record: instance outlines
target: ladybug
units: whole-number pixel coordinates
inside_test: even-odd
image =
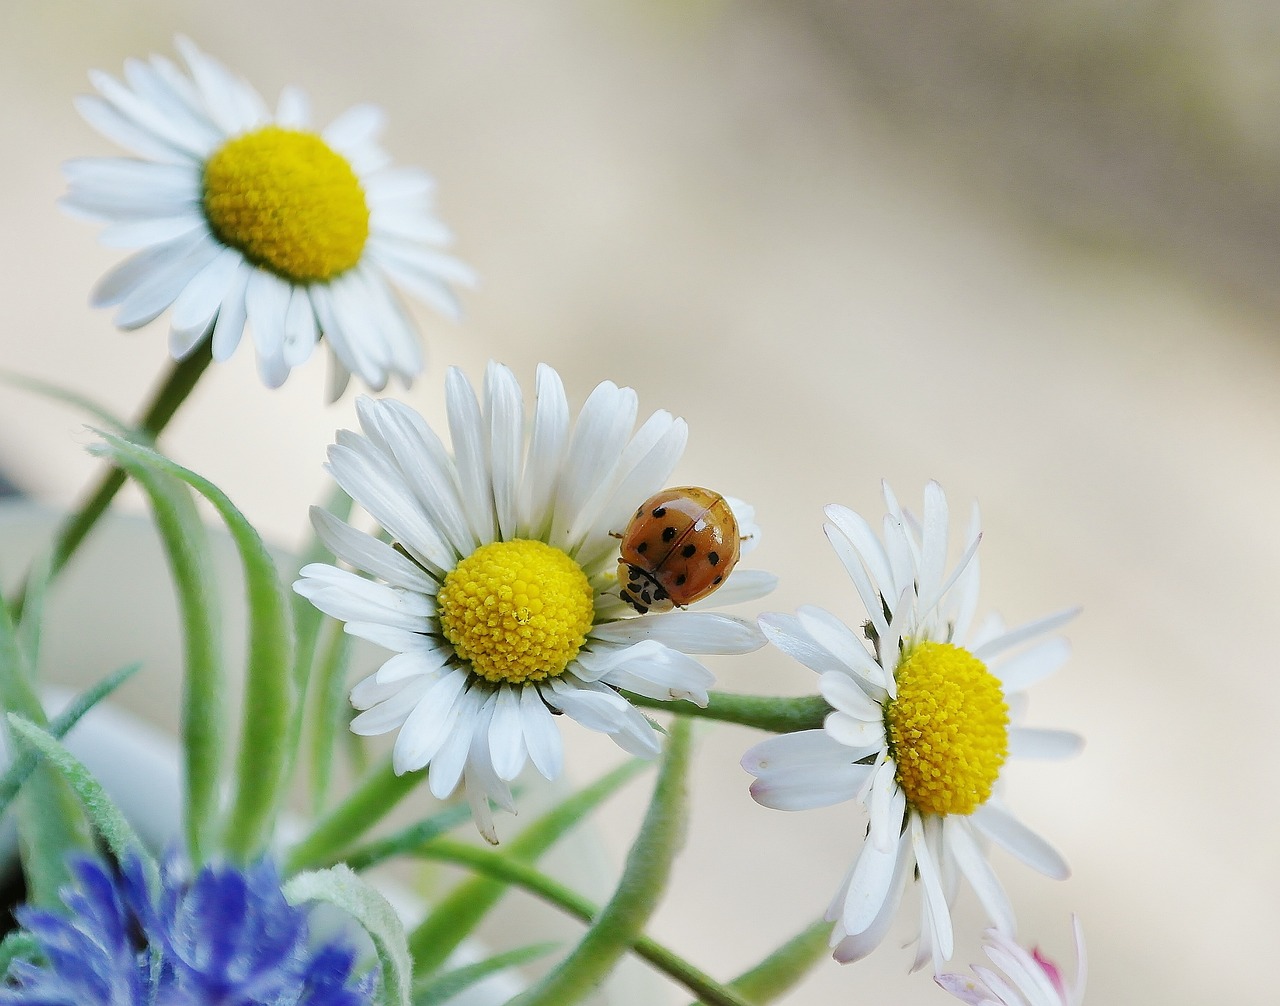
[[[641,614],[666,611],[691,604],[713,593],[730,573],[740,557],[740,538],[736,518],[723,496],[706,488],[687,486],[664,489],[647,499],[636,511],[622,536],[617,574],[621,598]]]

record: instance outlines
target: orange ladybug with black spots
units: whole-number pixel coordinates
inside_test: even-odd
[[[664,489],[650,497],[637,509],[621,538],[618,578],[621,597],[639,613],[663,612],[699,601],[715,591],[735,567],[741,553],[738,523],[723,495],[695,485]]]

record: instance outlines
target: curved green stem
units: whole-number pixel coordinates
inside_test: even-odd
[[[476,872],[524,889],[580,921],[590,923],[600,912],[601,908],[571,889],[526,864],[512,860],[499,853],[454,840],[437,838],[408,854],[421,858],[449,862],[468,867]],[[637,936],[632,945],[633,952],[689,991],[707,1006],[751,1006],[750,1001],[716,981],[669,949],[646,936]]]
[[[135,435],[155,438],[165,427],[193,389],[212,359],[209,339],[188,358],[172,364],[167,376],[154,393],[150,403],[134,429]],[[122,468],[111,466],[77,512],[69,516],[60,528],[52,550],[49,575],[51,579],[59,574],[95,525],[127,478]],[[15,602],[15,618],[21,609],[26,587]]]
[[[819,695],[792,698],[744,695],[722,692],[710,692],[708,706],[700,707],[686,700],[670,701],[654,699],[624,691],[625,697],[635,705],[660,710],[666,710],[682,716],[711,719],[748,726],[775,733],[784,733],[821,728],[826,715],[831,712],[831,706]]]

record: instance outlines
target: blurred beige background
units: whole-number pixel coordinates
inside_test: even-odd
[[[1015,622],[1079,601],[1072,663],[1032,694],[1031,722],[1084,732],[1087,751],[1074,763],[1011,767],[1008,798],[1073,864],[1071,880],[1054,884],[995,854],[1027,939],[1068,958],[1070,912],[1081,914],[1091,953],[1090,1004],[1275,1003],[1271,958],[1280,930],[1275,736],[1280,689],[1273,638],[1280,566],[1277,265],[1280,240],[1280,13],[1248,2],[955,2],[753,2],[313,3],[7,0],[0,7],[0,127],[6,139],[0,199],[1,366],[61,382],[130,412],[165,364],[162,326],[125,336],[84,306],[88,288],[118,255],[95,245],[93,228],[56,211],[62,159],[112,151],[72,110],[90,66],[118,74],[126,56],[166,51],[179,30],[254,82],[270,100],[290,81],[308,89],[322,121],[363,100],[388,108],[390,152],[438,176],[441,212],[484,281],[459,328],[422,313],[432,370],[404,397],[438,421],[444,367],[457,363],[477,380],[488,357],[507,361],[529,385],[538,360],[558,367],[575,403],[605,377],[637,387],[643,410],[667,408],[689,419],[692,439],[678,476],[753,500],[766,536],[751,560],[783,577],[769,610],[818,602],[855,621],[857,600],[821,534],[821,505],[835,500],[877,514],[882,476],[910,501],[935,477],[958,507],[978,497],[985,516],[985,602]],[[703,739],[690,841],[652,933],[721,978],[745,968],[822,911],[863,832],[851,807],[791,816],[755,808],[737,760],[757,734],[718,727]],[[247,349],[210,373],[167,437],[168,451],[214,480],[279,544],[299,541],[308,505],[327,489],[320,463],[334,429],[352,424],[351,399],[326,407],[319,355],[274,394],[260,388]],[[41,500],[67,505],[92,473],[81,416],[18,391],[0,389],[0,469]],[[945,1003],[926,975],[906,975],[905,923],[867,963],[819,966],[786,1003]],[[804,694],[814,686],[807,670],[768,651],[716,665],[726,689]],[[123,699],[155,719],[172,719],[164,648]],[[644,800],[634,789],[600,823],[611,858],[621,859]],[[571,731],[574,779],[589,780],[613,754],[608,741]],[[51,676],[75,675],[85,640],[50,641]],[[957,927],[973,933],[979,915],[966,897]],[[956,965],[975,959],[972,939],[961,941]],[[144,656],[164,641],[136,639]]]

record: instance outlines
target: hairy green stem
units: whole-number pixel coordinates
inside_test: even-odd
[[[821,728],[826,715],[831,712],[831,707],[820,695],[789,698],[774,696],[756,696],[722,692],[710,692],[708,706],[702,707],[685,700],[667,701],[650,698],[625,691],[624,696],[635,705],[660,710],[666,710],[682,716],[717,720],[751,727],[779,734]]]
[[[135,427],[135,433],[153,438],[159,435],[188,396],[212,359],[209,340],[205,342],[189,357],[172,365],[167,376],[157,389],[149,405]],[[96,524],[124,483],[126,476],[122,468],[111,466],[78,511],[67,518],[60,529],[52,550],[49,575],[51,579],[60,573]],[[14,604],[16,618],[20,612],[25,594],[25,586]]]
[[[420,858],[449,862],[468,867],[476,872],[524,889],[578,920],[589,923],[599,915],[601,908],[571,889],[524,863],[512,860],[499,853],[454,840],[438,838],[408,853]],[[750,1001],[713,979],[669,949],[646,936],[640,935],[632,943],[632,951],[710,1006],[751,1006]]]

